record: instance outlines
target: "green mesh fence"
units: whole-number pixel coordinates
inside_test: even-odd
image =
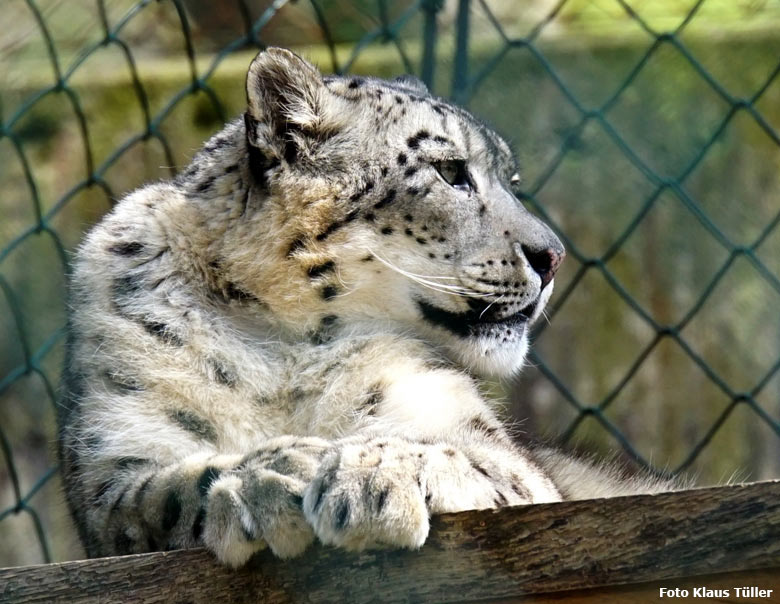
[[[554,321],[538,325],[531,365],[509,393],[513,412],[532,430],[590,443],[595,450],[618,449],[639,465],[662,474],[692,470],[707,480],[780,476],[780,316],[776,317],[780,293],[780,34],[780,2],[567,0],[518,3],[508,0],[331,0],[252,2],[77,0],[66,3],[18,0],[3,8],[16,33],[0,35],[0,178],[0,448],[0,566],[80,556],[57,493],[53,422],[65,316],[64,281],[69,255],[83,233],[123,193],[147,180],[174,175],[205,137],[242,108],[242,76],[255,49],[272,43],[299,47],[327,72],[417,73],[434,91],[471,107],[513,141],[524,169],[525,202],[557,230],[569,250],[548,315]]]

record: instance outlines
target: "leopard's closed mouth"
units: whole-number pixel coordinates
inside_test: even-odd
[[[416,301],[425,320],[434,325],[444,328],[461,337],[478,336],[487,327],[498,325],[510,327],[524,327],[534,314],[538,301],[537,299],[519,311],[507,316],[502,316],[485,311],[489,309],[474,309],[459,313],[446,310],[422,300],[418,299]]]

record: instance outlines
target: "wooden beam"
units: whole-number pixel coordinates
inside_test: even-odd
[[[780,581],[780,568],[768,569],[663,580],[647,583],[603,587],[599,588],[537,594],[499,600],[486,600],[492,604],[660,604],[666,599],[672,604],[679,604],[683,602],[734,604],[755,604],[764,601],[770,604],[780,599],[779,585]],[[745,591],[741,591],[746,585],[767,595],[752,597],[743,595]],[[678,589],[679,596],[669,597],[666,593],[662,599],[660,592],[660,588],[669,589]]]
[[[265,551],[253,559],[248,566],[234,572],[219,565],[202,549],[99,559],[0,570],[0,602],[29,603],[134,602],[242,603],[343,602],[433,602],[510,601],[533,594],[662,581],[671,588],[681,584],[668,579],[774,567],[775,571],[761,577],[777,576],[780,590],[780,481],[660,494],[517,507],[443,515],[433,518],[431,535],[421,551],[369,551],[358,554],[315,546],[299,559],[281,562]],[[565,595],[559,594],[536,601],[552,601]]]

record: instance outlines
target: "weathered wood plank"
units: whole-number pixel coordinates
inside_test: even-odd
[[[604,587],[585,590],[578,590],[521,596],[516,598],[497,600],[490,600],[479,604],[652,604],[658,604],[664,601],[660,596],[660,588],[687,590],[687,596],[669,598],[670,604],[680,604],[684,602],[716,602],[732,604],[754,604],[763,601],[769,604],[780,600],[780,568],[701,576],[684,579],[673,579],[648,583]],[[768,597],[763,598],[738,596],[735,588],[749,586],[769,592]],[[730,595],[716,598],[696,589],[719,590]]]
[[[434,518],[432,533],[422,551],[374,551],[354,554],[317,546],[295,561],[278,561],[266,552],[258,556],[246,567],[235,572],[218,566],[203,549],[91,560],[0,570],[0,602],[190,602],[194,604],[269,602],[457,602],[506,599],[531,594],[617,585],[773,567],[780,570],[780,481],[767,482],[655,495],[560,503],[445,515]]]

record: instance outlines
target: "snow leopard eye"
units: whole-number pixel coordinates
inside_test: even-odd
[[[518,199],[524,199],[525,197],[521,187],[522,179],[519,174],[515,173],[510,178],[510,189],[513,193]]]
[[[450,185],[456,189],[464,191],[471,191],[473,188],[466,169],[466,164],[465,160],[457,159],[435,162],[433,165],[441,177]]]

